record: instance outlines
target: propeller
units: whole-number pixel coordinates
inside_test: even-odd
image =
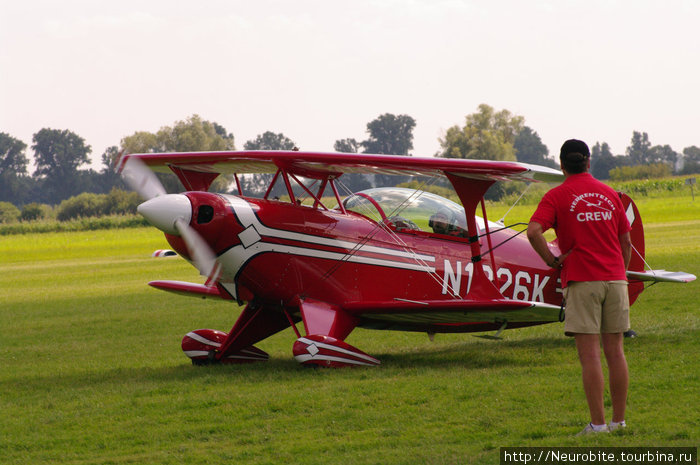
[[[217,281],[221,273],[221,266],[211,248],[195,229],[189,225],[192,218],[192,206],[188,197],[183,194],[167,194],[162,184],[153,171],[139,158],[127,156],[126,160],[121,166],[121,175],[125,182],[145,200],[136,210],[156,227],[166,233],[180,236],[184,241],[193,263],[202,276],[207,277],[206,285],[211,286]]]
[[[127,156],[125,163],[121,166],[121,175],[126,184],[135,191],[146,201],[159,196],[166,195],[166,192],[162,184],[153,171],[150,170],[145,163],[138,158]]]
[[[221,272],[221,266],[217,259],[213,251],[197,232],[182,218],[178,216],[174,224],[184,241],[191,256],[194,266],[197,268],[201,275],[207,277],[206,285],[209,286],[214,284],[220,276]]]

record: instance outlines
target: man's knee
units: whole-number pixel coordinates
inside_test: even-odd
[[[617,360],[624,359],[623,334],[621,333],[604,333],[602,336],[603,349],[605,356],[608,361],[613,361]]]

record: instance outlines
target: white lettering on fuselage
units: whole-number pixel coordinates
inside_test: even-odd
[[[496,270],[496,276],[499,282],[503,281],[499,290],[504,297],[517,300],[544,302],[544,288],[550,280],[550,276],[543,276],[538,273],[533,274],[522,270],[516,272],[514,277],[511,270],[506,267],[501,267]],[[459,295],[461,287],[463,272],[467,274],[466,296],[469,292],[471,287],[474,265],[471,261],[464,268],[461,261],[457,261],[454,267],[450,261],[445,258],[442,294]],[[494,281],[494,274],[492,268],[484,263],[483,268],[489,280]]]

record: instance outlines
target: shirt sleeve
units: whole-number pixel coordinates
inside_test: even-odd
[[[539,223],[545,231],[554,226],[556,221],[556,214],[555,207],[549,194],[546,194],[539,203],[537,208],[530,219],[530,221]]]

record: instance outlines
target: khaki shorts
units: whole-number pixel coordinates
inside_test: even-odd
[[[590,334],[611,333],[621,333],[630,329],[629,314],[629,303],[627,281],[622,280],[618,281],[601,281],[569,282],[564,291],[565,305],[565,332],[566,336],[572,336],[576,333]]]

